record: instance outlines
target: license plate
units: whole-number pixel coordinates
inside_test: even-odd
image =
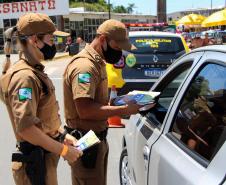
[[[148,69],[150,70],[145,70],[144,73],[145,76],[150,77],[158,77],[162,76],[165,70],[161,69]]]

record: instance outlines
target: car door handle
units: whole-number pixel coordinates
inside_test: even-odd
[[[148,164],[150,152],[150,149],[146,144],[143,149],[143,153],[144,161],[145,169],[147,172],[148,168]]]

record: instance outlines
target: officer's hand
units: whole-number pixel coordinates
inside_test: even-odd
[[[83,153],[75,148],[75,147],[69,145],[68,148],[68,150],[65,156],[64,155],[64,159],[68,161],[69,163],[73,163],[73,162],[77,161],[78,158],[82,156]]]
[[[70,134],[66,134],[64,141],[64,144],[69,145],[75,146],[77,141],[77,139],[71,135]]]
[[[143,107],[145,106],[143,105],[139,105],[134,102],[128,102],[126,106],[126,114],[128,115],[137,114],[142,108]],[[155,103],[151,104],[148,104],[148,109],[150,109],[155,106]]]
[[[142,106],[137,104],[134,102],[127,102],[127,104],[125,106],[125,114],[128,115],[136,114],[140,111],[139,110]]]

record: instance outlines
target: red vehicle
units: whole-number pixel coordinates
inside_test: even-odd
[[[174,25],[170,25],[167,23],[125,23],[125,25],[128,29],[130,31],[160,31],[176,33],[176,26]]]

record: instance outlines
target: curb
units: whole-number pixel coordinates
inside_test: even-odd
[[[53,59],[44,61],[41,63],[45,63],[54,62],[60,59],[65,58],[72,57],[68,54],[70,53],[64,53],[58,56],[55,56]]]
[[[63,54],[62,54],[53,58],[52,61],[55,60],[57,60],[65,57],[69,57],[69,53],[65,53]]]

